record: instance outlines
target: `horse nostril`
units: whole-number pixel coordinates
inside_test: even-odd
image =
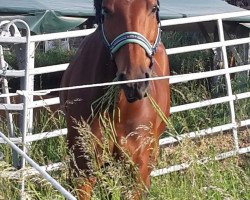
[[[118,76],[118,81],[122,81],[126,80],[126,78],[124,73],[120,73]]]
[[[150,62],[149,69],[151,70],[152,69],[154,64],[154,60],[153,57],[150,57]]]
[[[145,73],[145,77],[148,78],[150,77],[149,73]]]

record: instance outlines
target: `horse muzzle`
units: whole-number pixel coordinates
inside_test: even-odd
[[[121,87],[123,90],[126,98],[129,103],[132,103],[143,98],[147,96],[147,90],[149,85],[149,81],[141,81],[143,82],[126,83],[121,85]],[[118,77],[119,82],[120,81],[124,81],[129,80],[124,74],[120,74]],[[148,73],[146,73],[145,76],[145,78],[149,78],[150,77]]]

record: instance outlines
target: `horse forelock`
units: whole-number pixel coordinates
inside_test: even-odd
[[[94,0],[95,15],[97,23],[99,24],[101,22],[102,16],[102,4],[103,0]],[[160,5],[160,0],[157,0],[157,4]]]

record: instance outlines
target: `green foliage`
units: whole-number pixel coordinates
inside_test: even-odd
[[[35,67],[40,67],[52,65],[67,63],[71,61],[74,56],[76,52],[76,50],[74,49],[70,50],[70,51],[59,48],[57,48],[48,51],[44,53],[45,52],[37,51],[35,53]],[[12,68],[17,69],[18,69],[18,65],[16,55],[13,53],[7,53],[3,55],[6,61]]]
[[[192,164],[191,167],[184,171],[176,172],[163,176],[159,177],[153,179],[149,197],[148,199],[157,200],[171,199],[172,200],[182,200],[197,199],[201,200],[214,199],[233,199],[231,200],[245,199],[246,200],[250,198],[250,183],[249,177],[246,173],[242,168],[237,166],[237,158],[232,158],[222,162],[212,161],[204,165]]]
[[[75,54],[75,50],[68,51],[63,49],[57,48],[58,49],[53,49],[46,52],[47,53],[40,52],[36,53],[35,56],[35,67],[39,67],[52,65],[61,64],[67,63],[71,61]]]
[[[15,54],[4,54],[4,58],[7,63],[14,69],[15,69],[19,68],[16,66],[18,66],[17,59]]]
[[[69,63],[75,55],[76,51],[75,49],[70,50],[70,51],[59,48],[55,48],[57,49],[53,49],[46,52],[45,53],[37,50],[35,53],[35,68],[40,67],[54,65],[60,64]],[[56,73],[37,75],[35,77],[35,90],[52,88],[56,88],[60,86],[61,77],[63,72],[56,72]],[[18,69],[18,64],[17,59],[15,54],[9,54],[9,53],[4,55],[5,57],[6,62],[14,69]],[[20,78],[11,78],[9,81],[9,87],[11,90],[11,92],[15,92],[16,90],[20,89]]]

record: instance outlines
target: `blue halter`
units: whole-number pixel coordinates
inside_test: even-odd
[[[127,44],[132,43],[134,43],[140,45],[146,52],[148,56],[148,57],[152,58],[152,57],[156,51],[157,48],[161,40],[161,31],[160,27],[159,10],[159,5],[158,7],[157,13],[158,29],[157,36],[155,41],[153,45],[141,34],[137,32],[125,32],[119,35],[110,43],[109,43],[104,30],[103,19],[101,22],[101,29],[103,40],[105,45],[108,49],[111,55],[111,57],[122,47]]]

